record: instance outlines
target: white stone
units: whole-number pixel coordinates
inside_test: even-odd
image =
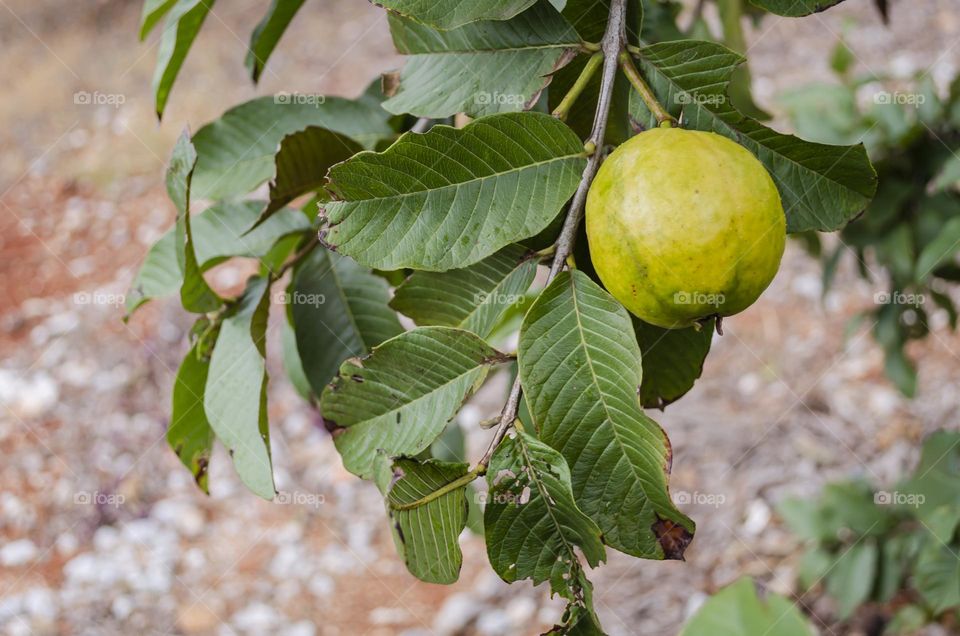
[[[239,629],[254,634],[263,634],[275,628],[280,621],[280,615],[271,607],[263,603],[255,602],[235,613],[232,617],[232,623]]]
[[[315,636],[316,632],[316,628],[314,624],[307,620],[303,620],[293,624],[288,627],[280,633],[284,636]]]
[[[18,567],[26,564],[34,560],[38,554],[38,550],[34,543],[28,539],[20,539],[5,544],[0,550],[0,565],[7,567]]]
[[[464,626],[471,622],[484,607],[468,594],[458,593],[448,597],[435,617],[433,623],[433,628],[436,633],[442,636],[451,636],[462,632]],[[509,633],[509,629],[505,629],[500,633]]]
[[[34,617],[50,620],[56,617],[58,610],[56,599],[52,591],[46,588],[37,587],[29,589],[23,596],[23,607],[25,612]]]

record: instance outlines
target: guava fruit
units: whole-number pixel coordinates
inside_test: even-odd
[[[617,148],[601,166],[588,193],[586,205],[586,230],[592,263],[604,286],[632,313],[646,322],[665,328],[684,328],[714,316],[721,317],[736,314],[753,304],[775,276],[785,247],[785,215],[777,188],[762,163],[745,148],[718,134],[663,127],[640,133]]]

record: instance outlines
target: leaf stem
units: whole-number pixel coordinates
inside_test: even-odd
[[[620,54],[620,66],[626,76],[638,93],[647,107],[654,116],[660,125],[668,124],[672,125],[675,120],[658,101],[652,90],[643,78],[634,63],[631,56],[628,52],[625,51]]]
[[[562,230],[555,244],[556,249],[547,281],[547,285],[560,273],[572,251],[577,229],[581,219],[588,191],[602,159],[602,147],[611,105],[613,88],[620,60],[626,41],[625,23],[626,0],[611,0],[608,21],[601,45],[603,60],[600,91],[590,136],[584,146],[597,149],[588,158],[580,182],[568,209]],[[508,398],[501,412],[500,420],[492,440],[477,466],[485,471],[495,450],[504,438],[516,419],[522,389],[519,374],[512,387]]]
[[[486,465],[481,466],[479,463],[475,468],[464,475],[445,485],[412,502],[399,504],[390,503],[390,509],[400,511],[413,509],[427,504],[447,494],[467,485],[486,473]]]
[[[596,72],[600,67],[603,60],[603,56],[602,52],[598,51],[591,55],[578,77],[563,98],[558,106],[551,114],[562,121],[566,120],[571,108],[578,98],[583,92]]]

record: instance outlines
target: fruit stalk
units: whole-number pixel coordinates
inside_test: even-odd
[[[555,244],[556,249],[547,282],[551,282],[563,268],[572,250],[577,228],[581,220],[588,190],[597,172],[602,156],[601,152],[611,104],[613,87],[622,53],[626,44],[625,18],[626,14],[626,0],[611,0],[606,30],[601,43],[603,62],[600,91],[590,136],[585,144],[586,148],[593,148],[583,172],[578,188],[569,206],[562,230]],[[519,374],[512,387],[507,401],[504,406],[493,438],[484,455],[478,463],[478,467],[487,467],[493,453],[515,421],[522,392]]]

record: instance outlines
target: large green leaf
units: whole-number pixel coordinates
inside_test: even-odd
[[[275,493],[272,470],[267,415],[267,376],[264,359],[267,321],[270,305],[268,280],[255,277],[249,280],[245,291],[231,314],[223,320],[210,362],[204,397],[204,407],[209,422],[217,437],[228,449],[235,468],[243,483],[254,493],[266,499],[272,499]]]
[[[393,131],[388,124],[389,114],[371,99],[350,100],[334,97],[294,93],[256,98],[230,109],[218,119],[202,127],[193,137],[198,156],[193,191],[197,197],[219,199],[246,194],[275,175],[274,156],[283,137],[310,126],[318,126],[348,136],[366,148],[372,148],[381,138],[393,136]]]
[[[287,27],[305,0],[273,0],[266,14],[258,24],[252,34],[248,52],[245,63],[250,72],[254,83],[258,81],[267,61]]]
[[[771,174],[778,188],[786,211],[788,232],[799,232],[808,230],[831,231],[839,229],[865,209],[876,191],[877,177],[862,144],[854,146],[832,146],[804,141],[796,137],[779,133],[738,112],[730,103],[726,91],[732,73],[745,59],[719,44],[696,41],[680,41],[657,44],[640,49],[639,68],[660,102],[675,116],[682,114],[684,125],[689,128],[715,132],[738,142],[757,156]],[[644,126],[651,127],[657,124],[635,90],[631,96],[631,109],[635,118]]]
[[[791,17],[800,17],[823,11],[839,4],[842,0],[749,0],[754,5],[779,15]]]
[[[561,452],[570,467],[574,494],[581,509],[599,524],[607,544],[631,555],[649,558],[681,558],[694,532],[695,524],[675,507],[668,493],[668,477],[671,461],[670,444],[661,428],[643,413],[637,395],[642,377],[640,352],[629,316],[622,306],[581,271],[563,272],[545,289],[524,318],[519,343],[519,370],[526,398],[541,440]]]
[[[419,325],[441,325],[462,328],[487,338],[505,309],[521,300],[533,281],[537,267],[537,261],[529,250],[515,243],[467,268],[438,273],[434,272],[415,272],[398,287],[390,306],[413,319]]]
[[[450,584],[458,579],[462,561],[462,554],[458,540],[467,522],[468,504],[466,497],[466,483],[437,496],[433,495],[467,474],[468,464],[431,460],[422,462],[402,457],[393,463],[394,481],[387,494],[387,502],[394,528],[395,543],[410,572],[419,579],[430,583]],[[432,495],[431,500],[419,505],[413,505]]]
[[[777,595],[768,593],[761,599],[752,578],[743,578],[719,592],[706,601],[684,627],[680,636],[757,636],[766,634],[770,636],[812,636],[814,632],[796,606],[787,599]]]
[[[139,37],[142,42],[156,25],[171,8],[176,4],[177,0],[144,0],[141,15]]]
[[[504,356],[471,332],[444,327],[423,327],[404,333],[374,348],[366,359],[351,358],[341,365],[338,377],[322,392],[321,411],[347,469],[362,477],[372,476],[378,450],[390,456],[415,455],[429,446],[441,433],[475,385],[492,365],[505,360]]]
[[[925,280],[938,268],[946,263],[953,262],[960,248],[960,216],[946,222],[932,241],[924,247],[920,253],[915,266],[917,280]]]
[[[960,433],[949,431],[938,431],[924,440],[919,464],[911,477],[899,488],[903,495],[913,496],[918,503],[917,515],[929,525],[938,508],[947,507],[955,510],[960,508]]]
[[[937,614],[953,608],[960,607],[960,560],[955,549],[934,540],[918,557],[914,574],[914,585],[926,604]]]
[[[606,556],[599,527],[577,507],[573,497],[570,472],[565,460],[557,451],[522,430],[502,442],[492,457],[487,475],[488,490],[484,512],[484,523],[488,557],[493,569],[508,583],[530,578],[535,586],[549,580],[552,591],[567,599],[568,604],[561,621],[550,634],[603,635],[593,607],[591,584],[586,578],[580,559],[581,552],[591,567],[596,567]]]
[[[261,223],[297,197],[320,189],[324,183],[327,172],[332,165],[346,160],[363,149],[348,137],[321,127],[310,126],[302,130],[288,135],[281,141],[279,149],[275,157],[275,176],[270,185],[269,203],[256,223]]]
[[[474,21],[485,20],[507,20],[531,6],[537,0],[471,0],[467,2],[460,0],[377,0],[377,4],[391,11],[408,17],[438,29],[452,29]]]
[[[296,270],[288,299],[296,335],[297,347],[302,365],[314,393],[318,396],[337,373],[341,363],[349,357],[365,355],[374,347],[404,331],[394,311],[388,307],[389,291],[386,281],[363,268],[347,257],[331,253],[318,246]]]
[[[508,113],[477,119],[462,129],[436,125],[424,134],[407,133],[383,153],[364,152],[330,169],[331,190],[339,200],[325,205],[325,242],[365,265],[386,270],[409,268],[438,271],[465,267],[486,257],[509,244],[537,234],[549,224],[576,189],[586,161],[582,144],[567,126],[548,115],[535,113]]]
[[[840,555],[827,575],[826,591],[837,600],[839,617],[842,621],[851,616],[858,606],[869,598],[875,582],[879,555],[876,543],[871,539],[866,539],[850,547]]]
[[[155,94],[155,105],[157,116],[161,118],[172,87],[193,42],[200,30],[205,19],[213,6],[214,0],[179,0],[169,9],[158,49],[158,55],[153,80],[153,90]],[[144,16],[143,26],[141,32],[145,35],[143,30],[159,11]]]
[[[263,201],[220,202],[191,217],[191,232],[196,260],[201,273],[231,257],[265,258],[277,239],[309,229],[309,221],[302,212],[292,209],[282,210],[252,232],[244,233],[256,220],[264,205]],[[141,305],[152,299],[173,294],[179,289],[182,278],[177,260],[176,229],[171,229],[151,247],[126,297],[126,308],[128,315]]]
[[[642,406],[661,408],[678,399],[690,390],[702,372],[704,362],[710,348],[713,332],[713,320],[709,321],[700,328],[664,329],[633,318],[633,322],[642,356],[643,378],[640,391],[640,398]]]
[[[577,597],[580,566],[576,549],[581,550],[590,566],[595,567],[606,558],[599,527],[577,507],[572,494],[570,471],[564,458],[555,450],[527,433],[520,432],[502,442],[492,457],[487,476],[489,488],[484,513],[484,522],[488,555],[492,567],[508,583],[529,578],[536,585],[549,580],[552,591],[572,600]]]
[[[193,474],[197,484],[204,492],[208,492],[208,466],[213,446],[214,434],[210,426],[203,407],[204,393],[208,375],[209,361],[202,358],[195,344],[184,358],[177,373],[172,393],[172,409],[170,423],[167,433],[167,441],[183,463]]]
[[[463,112],[475,117],[497,113],[524,110],[536,101],[541,91],[550,81],[550,74],[568,61],[581,43],[578,34],[547,0],[540,0],[537,4],[511,20],[477,22],[449,31],[438,31],[400,16],[391,16],[390,27],[394,42],[399,52],[409,56],[401,74],[398,92],[382,106],[393,113],[410,113],[418,116],[441,118]]]
[[[191,227],[190,201],[191,197],[191,183],[197,156],[188,136],[185,132],[179,137],[172,154],[166,176],[167,192],[177,211],[174,233],[175,254],[179,273],[181,302],[185,310],[195,313],[205,313],[217,309],[223,302],[209,286],[203,277],[198,262]]]

